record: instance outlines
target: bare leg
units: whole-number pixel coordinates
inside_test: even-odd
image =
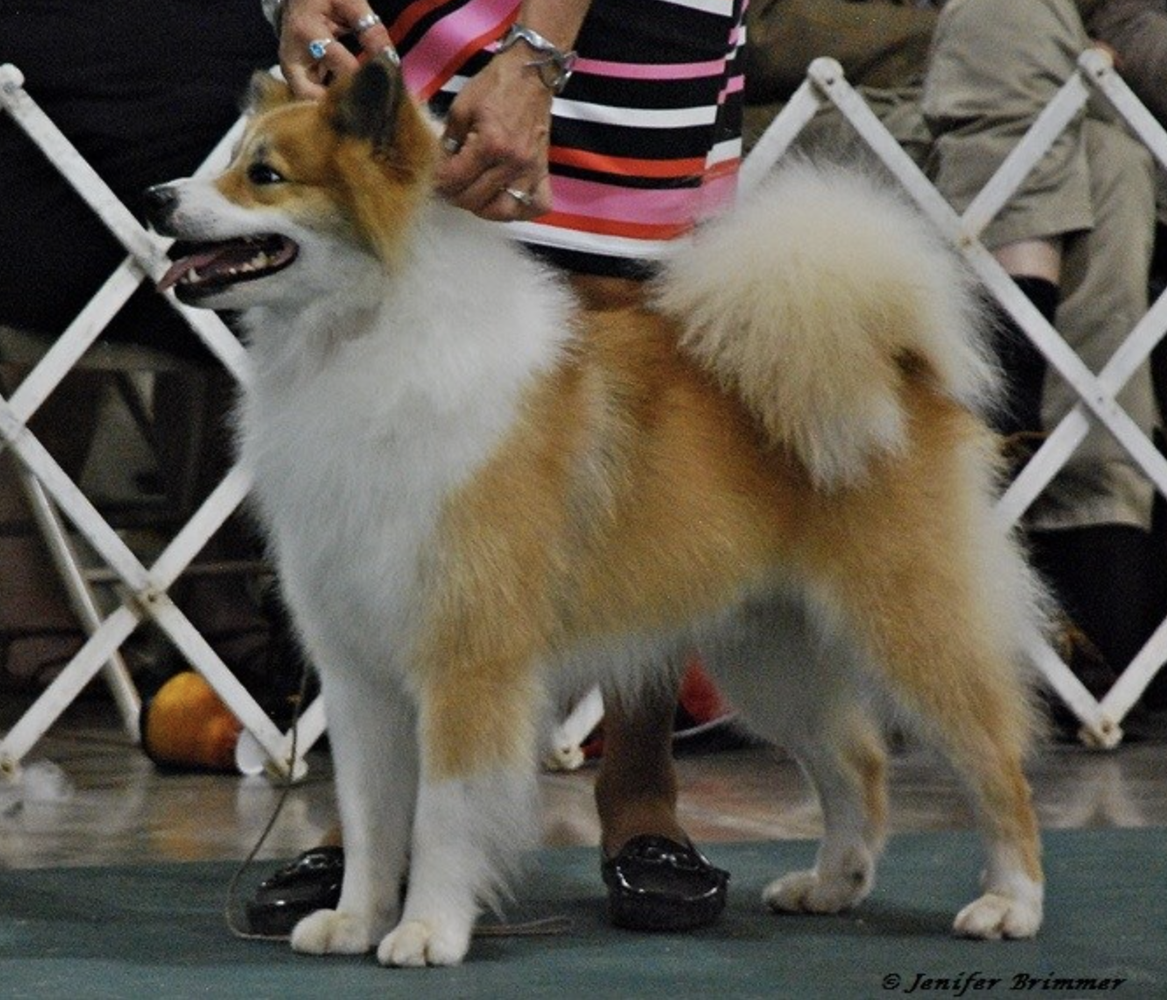
[[[609,919],[613,924],[634,930],[673,931],[686,930],[711,923],[724,907],[728,874],[712,865],[691,843],[677,816],[677,782],[672,759],[672,728],[677,696],[675,686],[660,686],[629,706],[616,697],[605,698],[605,752],[595,791],[600,820],[603,855],[602,873],[608,888]]]
[[[677,784],[672,757],[672,735],[676,696],[675,689],[660,688],[648,693],[633,706],[625,706],[616,698],[605,699],[604,732],[604,754],[595,787],[596,802],[601,825],[601,846],[606,857],[615,856],[628,840],[640,834],[657,834],[682,843],[689,841],[676,816]]]

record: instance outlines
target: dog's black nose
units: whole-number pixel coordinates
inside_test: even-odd
[[[173,214],[177,201],[177,194],[172,185],[168,184],[159,184],[146,189],[143,196],[146,218],[156,231],[164,235],[168,235],[169,220]]]

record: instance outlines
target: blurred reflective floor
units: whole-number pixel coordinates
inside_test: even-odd
[[[33,867],[240,859],[254,846],[282,794],[264,779],[204,774],[162,774],[126,739],[111,705],[97,699],[79,702],[58,722],[24,762],[24,780],[17,786],[0,784],[0,867]],[[711,751],[682,745],[678,758],[682,820],[697,842],[817,837],[821,815],[796,765],[782,754],[762,748]],[[1072,745],[1049,744],[1036,754],[1029,768],[1041,823],[1046,827],[1167,826],[1167,732],[1152,731],[1112,752],[1094,752]],[[892,832],[970,828],[972,818],[953,776],[930,751],[912,746],[896,752],[891,759]],[[334,818],[330,759],[326,751],[311,753],[307,780],[293,788],[259,857],[289,857],[315,844]],[[592,802],[595,765],[573,772],[542,775],[544,841],[550,845],[597,845],[598,827]],[[10,694],[0,694],[0,729],[6,728],[21,707]]]

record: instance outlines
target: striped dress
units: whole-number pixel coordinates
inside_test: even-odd
[[[642,277],[672,240],[731,201],[740,154],[744,0],[594,0],[576,43],[579,59],[566,89],[553,101],[550,158],[553,210],[536,221],[509,225],[517,237],[562,268],[589,273]],[[486,64],[494,45],[516,19],[519,0],[399,0],[393,3],[374,3],[402,57],[405,80],[411,92],[442,114],[465,82]]]

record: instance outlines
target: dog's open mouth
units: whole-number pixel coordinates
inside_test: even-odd
[[[186,300],[214,293],[237,283],[265,277],[280,271],[295,260],[299,249],[293,241],[276,234],[226,240],[221,242],[181,243],[175,245],[181,255],[157,283],[160,292],[174,286],[177,297]]]

